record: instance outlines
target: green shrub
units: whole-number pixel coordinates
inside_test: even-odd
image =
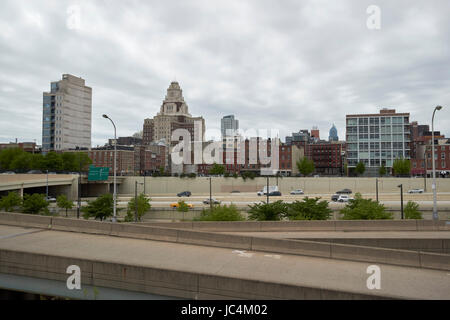
[[[180,212],[188,212],[189,208],[188,204],[185,203],[185,201],[179,201],[178,204],[177,211]]]
[[[92,217],[101,221],[102,221],[109,217],[113,215],[113,194],[108,193],[99,197],[93,201],[88,201],[88,205],[80,210],[83,212],[83,218],[88,219]]]
[[[250,208],[249,213],[249,220],[267,221],[265,220],[273,221],[277,221],[282,219],[286,216],[288,208],[287,204],[280,200],[275,202],[267,204],[268,203],[257,203],[253,205],[249,205]]]
[[[314,198],[305,197],[302,201],[296,201],[288,205],[287,215],[290,220],[325,220],[329,219],[332,211],[328,206],[328,201],[323,200],[319,201],[322,198],[318,197]]]
[[[139,222],[148,210],[150,210],[151,206],[150,201],[151,199],[146,196],[146,195],[142,193],[138,195],[137,200],[137,217]],[[133,198],[128,202],[127,210],[127,214],[124,221],[128,222],[135,221],[135,217],[136,209],[135,211],[136,204],[136,200],[137,199]]]
[[[386,219],[393,219],[393,214],[386,211],[384,205],[370,199],[363,199],[360,193],[355,193],[355,200],[349,200],[348,204],[339,212],[343,215],[342,220],[363,220]]]
[[[238,210],[234,204],[228,205],[230,206],[224,205],[215,205],[212,209],[204,209],[202,212],[200,217],[193,219],[199,221],[242,221],[246,219],[242,215]]]
[[[34,194],[30,195],[25,193],[23,201],[22,208],[22,209],[24,213],[36,214],[41,213],[48,214],[48,208],[49,202],[45,199],[45,195],[43,194]]]
[[[22,203],[22,199],[18,193],[16,192],[9,192],[8,195],[4,196],[0,199],[0,210],[4,209],[5,211],[10,212],[14,210],[14,208],[19,207]]]
[[[416,202],[410,201],[409,200],[404,210],[406,220],[407,219],[423,219],[422,214],[419,210],[418,211],[419,206]]]

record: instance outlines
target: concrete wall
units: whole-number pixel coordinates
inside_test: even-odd
[[[283,178],[278,178],[278,184],[281,192],[286,194],[295,189],[301,188],[307,193],[333,193],[344,188],[350,188],[353,192],[370,193],[376,193],[376,182],[375,178],[343,178],[335,177],[331,178],[325,177],[313,178],[291,177],[285,177]],[[145,188],[146,194],[158,194],[173,195],[179,192],[188,190],[195,194],[205,194],[209,193],[209,178],[205,177],[190,178],[166,177],[145,177]],[[213,193],[229,193],[234,190],[245,192],[256,192],[266,185],[266,178],[262,177],[252,180],[248,179],[245,181],[241,178],[233,178],[213,177],[212,188]],[[405,191],[415,188],[424,188],[424,179],[420,178],[379,178],[379,192],[384,193],[399,192],[398,185],[402,184]],[[123,182],[119,187],[119,194],[134,194],[136,180],[140,183],[144,183],[144,177],[125,177]],[[439,178],[437,181],[437,188],[439,192],[450,192],[450,179]],[[431,187],[432,179],[427,179],[427,191],[431,191]],[[276,178],[270,178],[270,185],[276,185]],[[138,192],[142,192],[144,189],[143,185],[138,185]]]
[[[0,224],[75,232],[171,242],[207,246],[289,254],[388,264],[444,270],[450,270],[450,255],[447,254],[373,247],[346,244],[301,240],[275,239],[217,233],[211,231],[307,231],[319,230],[326,231],[411,231],[450,230],[450,223],[446,221],[424,221],[420,220],[398,221],[334,221],[254,222],[185,222],[180,225],[173,224],[166,228],[160,224],[150,225],[102,222],[87,220],[69,219],[0,212]]]

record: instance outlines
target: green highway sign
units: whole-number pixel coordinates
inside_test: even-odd
[[[109,167],[96,167],[92,165],[89,168],[88,181],[103,181],[108,180],[109,174]]]

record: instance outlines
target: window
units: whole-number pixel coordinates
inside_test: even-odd
[[[443,151],[441,154],[441,159],[445,159],[445,154]]]

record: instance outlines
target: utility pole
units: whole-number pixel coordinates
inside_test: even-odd
[[[46,176],[46,197],[48,201],[49,192],[48,194],[48,168],[46,171],[47,175]]]
[[[269,204],[269,176],[267,176],[267,188],[266,192],[267,198],[267,204]]]
[[[78,184],[78,197],[77,214],[77,219],[81,218],[80,217],[81,198],[81,155],[79,151],[78,153],[79,167]]]
[[[138,222],[138,211],[137,196],[137,185],[138,183],[136,179],[135,184],[135,222]]]

